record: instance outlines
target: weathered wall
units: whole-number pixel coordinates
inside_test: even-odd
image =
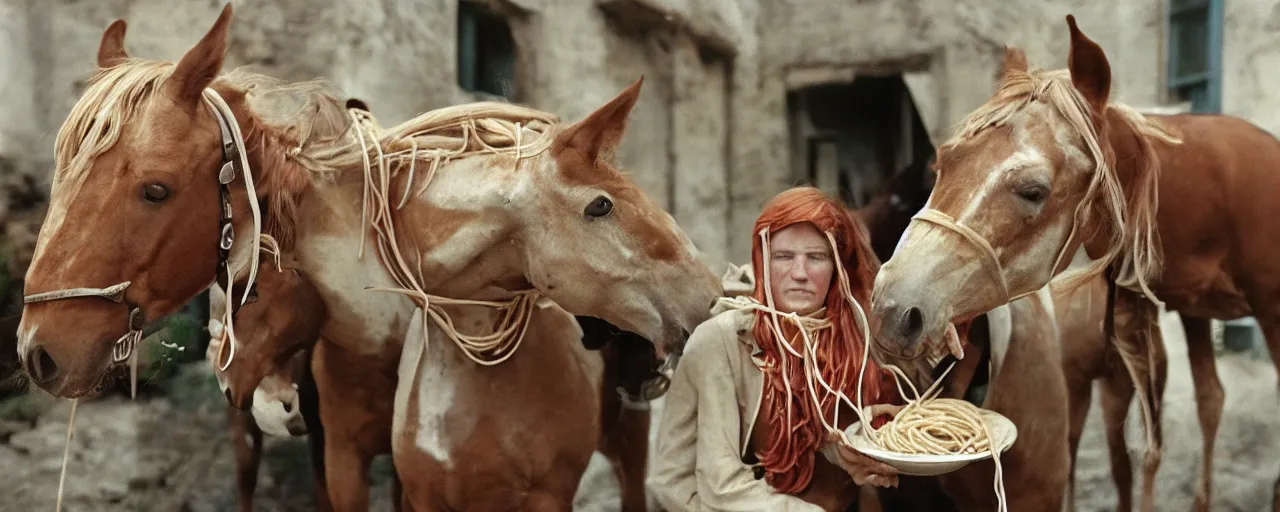
[[[1164,103],[1164,0],[1137,0],[1115,4],[1093,0],[994,2],[982,0],[869,0],[828,5],[799,0],[488,0],[509,12],[518,50],[516,100],[555,112],[570,122],[581,118],[643,75],[646,83],[618,159],[640,185],[671,211],[705,252],[708,263],[745,260],[750,244],[750,226],[762,203],[793,180],[788,159],[786,91],[805,85],[850,79],[858,73],[902,72],[934,142],[945,138],[954,124],[991,94],[1004,43],[1025,48],[1034,66],[1062,67],[1067,55],[1066,13],[1075,13],[1085,31],[1106,49],[1114,67],[1114,97],[1141,107]],[[395,123],[424,110],[478,98],[457,87],[456,40],[457,3],[452,0],[388,0],[380,2],[238,2],[228,65],[250,64],[285,79],[328,78],[349,95],[365,99],[384,123]],[[175,60],[207,29],[220,2],[156,0],[47,1],[5,0],[0,6],[0,66],[5,75],[0,115],[28,121],[0,126],[0,154],[24,170],[46,171],[53,137],[89,71],[102,29],[116,16],[129,19],[128,49],[136,54]],[[1269,90],[1280,61],[1276,0],[1234,0],[1227,5],[1224,74],[1224,109],[1274,131],[1280,128],[1280,99]]]

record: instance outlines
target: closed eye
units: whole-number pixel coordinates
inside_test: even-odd
[[[1049,188],[1041,183],[1031,183],[1018,186],[1015,191],[1019,197],[1026,201],[1037,205],[1046,200],[1049,194]]]

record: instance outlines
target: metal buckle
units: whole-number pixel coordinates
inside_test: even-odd
[[[228,185],[235,179],[235,166],[233,161],[227,161],[221,168],[218,177],[219,182],[223,185]]]
[[[234,233],[233,226],[230,222],[223,225],[219,247],[223,250],[228,252],[231,248],[234,240]]]
[[[113,362],[117,363],[125,361],[129,359],[133,352],[138,338],[136,331],[131,331],[115,343],[112,350]]]
[[[130,310],[129,321],[129,326],[132,331],[139,331],[143,330],[143,317],[141,309],[137,307],[135,307]]]

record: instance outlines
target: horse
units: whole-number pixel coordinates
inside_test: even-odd
[[[330,501],[339,511],[367,506],[367,493],[359,476],[368,466],[353,445],[373,452],[390,450],[392,427],[379,419],[392,417],[398,362],[408,330],[414,310],[442,297],[460,300],[493,285],[546,297],[572,314],[596,317],[650,340],[660,358],[677,357],[690,329],[709,317],[711,300],[721,293],[719,280],[700,260],[689,236],[611,162],[644,79],[639,80],[580,121],[569,125],[550,113],[512,104],[483,102],[429,111],[391,128],[380,128],[370,114],[346,108],[324,81],[288,83],[242,69],[221,73],[233,9],[228,3],[207,33],[175,63],[130,57],[124,48],[125,20],[115,20],[105,30],[98,51],[98,69],[58,133],[50,207],[25,284],[19,348],[24,370],[35,385],[56,396],[72,398],[92,391],[110,367],[132,360],[140,329],[175,310],[214,281],[231,283],[247,276],[245,290],[228,289],[228,296],[243,303],[255,279],[260,233],[274,238],[316,285],[328,310],[313,357],[326,443],[325,456]],[[361,431],[335,431],[342,424],[355,424]]]
[[[221,371],[220,348],[223,326],[219,320],[225,312],[226,296],[216,285],[211,295],[210,330],[215,339],[207,354],[228,401],[237,452],[240,509],[251,510],[263,427],[271,434],[282,436],[309,434],[313,447],[312,458],[319,490],[319,509],[329,510],[324,493],[323,450],[316,450],[324,431],[316,421],[302,422],[308,415],[308,402],[295,406],[301,393],[293,390],[292,384],[306,385],[311,345],[319,338],[319,328],[327,312],[313,285],[288,262],[278,270],[262,273],[252,301],[237,309],[235,320],[246,335],[239,347],[239,363]],[[555,418],[576,425],[600,427],[600,449],[612,464],[623,489],[622,511],[645,510],[645,494],[635,482],[643,482],[647,453],[648,409],[624,406],[616,389],[618,381],[641,384],[652,375],[637,372],[641,378],[629,378],[629,372],[652,371],[653,358],[617,356],[652,346],[634,334],[620,331],[595,318],[576,318],[582,326],[580,343],[571,333],[553,339],[540,335],[532,336],[553,345],[558,338],[560,347],[542,345],[534,352],[551,357],[526,356],[524,351],[514,359],[534,363],[523,365],[533,370],[520,375],[512,371],[474,376],[486,381],[479,391],[509,381],[512,388],[537,395],[549,387],[578,391],[589,385],[581,379],[548,377],[546,360],[567,357],[577,359],[598,371],[580,377],[602,380],[599,422],[589,416],[591,407],[572,407]],[[562,455],[582,445],[571,439],[538,444]],[[410,465],[410,483],[435,480]],[[566,479],[580,479],[586,462],[563,473]],[[585,461],[593,452],[588,448],[572,455]],[[512,475],[511,463],[501,465],[499,475]],[[493,397],[477,397],[472,403],[491,404]],[[469,453],[453,453],[457,460],[473,460]],[[398,510],[402,500],[397,484],[393,486]],[[535,451],[525,447],[514,451],[524,457]],[[528,422],[527,414],[513,418],[515,423]],[[460,404],[452,411],[455,415],[467,408]],[[465,370],[454,386],[468,378]],[[252,417],[240,410],[252,406]],[[273,393],[268,384],[274,385],[282,394]],[[572,490],[561,499],[572,500]],[[544,425],[551,420],[539,413]],[[401,460],[396,473],[407,464]],[[509,408],[497,412],[510,415]],[[600,355],[587,351],[592,346]]]
[[[1159,329],[1158,323],[1133,323],[1133,315],[1142,314],[1127,304],[1117,304],[1116,341],[1108,340],[1103,328],[1104,299],[1097,294],[1105,292],[1105,280],[1095,279],[1079,291],[1057,282],[1051,284],[1062,349],[1062,370],[1066,381],[1069,404],[1067,510],[1074,510],[1075,471],[1078,448],[1092,397],[1092,382],[1100,381],[1105,430],[1113,477],[1119,497],[1119,510],[1127,511],[1132,509],[1132,470],[1124,435],[1126,417],[1135,389],[1127,366],[1141,361],[1125,362],[1122,352],[1145,335],[1159,339],[1159,332],[1139,332],[1143,327]],[[880,192],[864,207],[850,212],[866,225],[876,256],[887,262],[911,221],[912,216],[926,206],[931,186],[923,166],[913,165],[893,175]],[[914,510],[942,510],[954,507],[942,494],[934,478],[901,477],[898,489],[878,489],[874,497],[894,510],[910,507]],[[1146,426],[1154,441],[1154,450],[1149,451],[1144,463],[1143,504],[1153,501],[1155,474],[1159,464],[1159,452],[1163,438],[1157,412],[1151,408],[1163,391],[1167,362],[1162,350],[1154,353],[1149,365],[1159,378],[1156,394],[1140,401],[1145,413],[1158,420]],[[1085,261],[1076,261],[1077,266],[1085,266]]]
[[[1269,163],[1280,154],[1280,143],[1268,133],[1235,116],[1199,114],[1145,115],[1110,99],[1111,69],[1103,49],[1080,30],[1073,16],[1067,16],[1071,49],[1066,70],[1031,70],[1021,49],[1008,48],[998,91],[965,120],[958,135],[938,150],[938,182],[930,212],[922,216],[878,281],[885,332],[903,346],[937,333],[941,322],[970,314],[1042,286],[1061,270],[1063,257],[1083,248],[1091,260],[1091,274],[1105,274],[1117,284],[1117,296],[1132,294],[1143,309],[1156,309],[1160,303],[1183,317],[1204,447],[1194,508],[1205,511],[1211,507],[1213,445],[1223,408],[1223,391],[1212,354],[1209,320],[1254,315],[1280,367],[1279,271],[1269,243],[1276,236],[1268,223],[1248,222],[1269,212],[1264,193],[1280,184]]]
[[[985,396],[975,398],[984,407],[1006,415],[1019,427],[1017,443],[1001,456],[1010,510],[1060,510],[1067,477],[1067,399],[1059,346],[1059,330],[1054,315],[1055,299],[1047,289],[1038,294],[995,309],[973,321],[965,338],[965,355],[941,385],[940,397],[971,398],[972,387],[986,387]],[[989,510],[996,507],[996,497],[992,490],[993,464],[989,459],[936,478],[899,476],[900,488],[863,492],[850,510]],[[902,358],[872,352],[879,364],[894,364],[903,370],[920,392],[927,388],[953,358],[949,355],[938,365],[930,364],[924,357]],[[734,288],[749,294],[754,281],[749,264],[730,268],[724,276],[727,292],[731,281],[741,281]]]
[[[236,453],[237,500],[239,511],[252,511],[264,433],[285,438],[306,435],[311,452],[312,473],[316,484],[316,509],[324,511],[333,510],[328,501],[324,461],[324,429],[319,420],[318,395],[310,370],[312,348],[319,337],[320,321],[327,313],[315,287],[294,268],[285,267],[267,271],[260,275],[255,297],[235,310],[235,318],[245,335],[237,363],[223,370],[223,319],[228,302],[225,291],[217,285],[210,288],[209,330],[211,339],[206,355],[220,387],[228,401],[228,420]]]

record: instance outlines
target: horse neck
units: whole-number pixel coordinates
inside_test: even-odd
[[[353,246],[364,243],[364,258],[377,261],[378,236],[367,221],[383,207],[393,220],[395,238],[402,262],[426,293],[457,298],[468,298],[487,286],[496,285],[508,289],[527,289],[521,256],[523,252],[512,236],[514,221],[506,206],[528,177],[496,169],[484,169],[488,157],[467,157],[440,166],[427,189],[419,195],[428,165],[419,161],[411,181],[406,165],[389,182],[386,205],[371,205],[367,212],[363,208],[366,186],[361,170],[353,170],[331,183],[313,183],[299,210],[298,235],[302,250],[310,250],[315,244],[302,243],[305,239],[342,233]],[[389,250],[387,264],[399,265]],[[411,193],[401,207],[407,186]],[[376,178],[370,189],[378,187]]]
[[[1136,185],[1141,178],[1144,167],[1148,165],[1148,156],[1144,154],[1142,137],[1119,112],[1113,109],[1108,109],[1099,132],[1104,144],[1103,150],[1109,159],[1120,184],[1127,202],[1131,205],[1134,200],[1142,200],[1135,195]],[[1104,222],[1098,222],[1092,231],[1093,235],[1084,244],[1089,258],[1095,258],[1106,252],[1112,240],[1111,226]],[[1099,200],[1093,203],[1092,207],[1094,211],[1090,218],[1107,218],[1110,214],[1103,202]]]

